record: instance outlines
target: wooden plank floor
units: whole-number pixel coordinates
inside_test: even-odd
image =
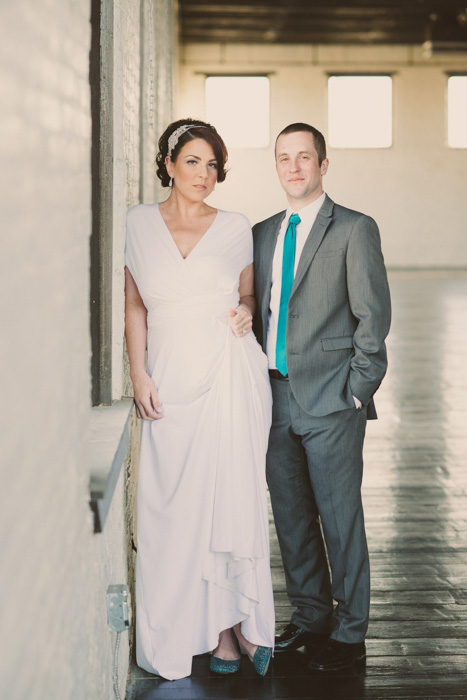
[[[306,653],[299,651],[285,657],[276,656],[265,679],[256,677],[249,662],[244,659],[240,673],[231,678],[216,677],[208,671],[209,656],[195,658],[192,677],[171,683],[145,673],[132,664],[127,689],[127,700],[206,700],[237,699],[381,700],[410,698],[448,700],[467,698],[467,273],[401,272],[390,275],[395,320],[388,342],[390,370],[376,398],[380,420],[369,423],[365,449],[364,501],[372,571],[371,621],[367,641],[367,665],[345,672],[325,676],[306,670]],[[272,559],[278,629],[291,618],[276,536],[271,523]]]

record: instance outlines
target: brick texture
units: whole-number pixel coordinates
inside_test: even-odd
[[[2,332],[0,355],[3,377],[1,473],[2,491],[0,533],[1,559],[0,582],[1,657],[0,696],[13,700],[104,700],[112,698],[112,655],[114,638],[106,623],[106,591],[109,584],[126,582],[129,526],[125,524],[125,512],[132,513],[133,499],[125,494],[130,472],[130,455],[118,483],[104,533],[94,536],[89,500],[89,460],[87,437],[90,409],[89,246],[91,222],[91,123],[89,82],[90,0],[20,0],[3,4],[0,19],[4,37],[0,45],[0,76],[2,88],[1,190],[2,234],[0,257],[0,317]],[[148,95],[148,86],[141,88],[140,43],[148,29],[141,26],[140,0],[114,1],[114,28],[115,51],[114,76],[115,161],[113,165],[115,211],[113,364],[117,367],[113,398],[120,398],[123,390],[123,250],[125,209],[139,200],[141,171],[141,130],[148,127],[140,117],[141,90]],[[122,698],[128,661],[128,635],[123,635],[120,658]],[[166,68],[172,71],[170,55]],[[135,454],[136,436],[130,454]]]

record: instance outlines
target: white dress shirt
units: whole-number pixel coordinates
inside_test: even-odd
[[[296,247],[294,271],[295,276],[300,258],[306,241],[320,209],[325,199],[324,191],[320,197],[297,212],[288,207],[278,235],[272,266],[272,281],[267,334],[267,353],[270,369],[276,369],[276,352],[277,336],[282,280],[282,267],[284,240],[290,217],[295,212],[301,217],[296,229]],[[357,409],[361,408],[362,404],[359,399],[354,396],[354,402]]]
[[[278,235],[272,266],[272,282],[267,335],[267,352],[270,369],[276,369],[276,354],[277,332],[282,282],[282,267],[284,240],[290,217],[293,213],[298,213],[300,221],[296,228],[296,247],[294,273],[295,276],[301,254],[308,236],[320,209],[325,199],[324,191],[320,197],[297,212],[288,207]]]

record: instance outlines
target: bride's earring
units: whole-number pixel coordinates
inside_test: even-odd
[[[173,186],[173,179],[172,177],[170,178],[169,187],[171,187]]]

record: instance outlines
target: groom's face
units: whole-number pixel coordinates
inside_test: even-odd
[[[296,208],[300,208],[317,199],[323,193],[322,178],[327,171],[328,163],[327,158],[320,164],[314,144],[314,138],[312,133],[300,131],[279,136],[276,146],[276,168],[280,182],[287,195],[289,203],[296,205]]]

